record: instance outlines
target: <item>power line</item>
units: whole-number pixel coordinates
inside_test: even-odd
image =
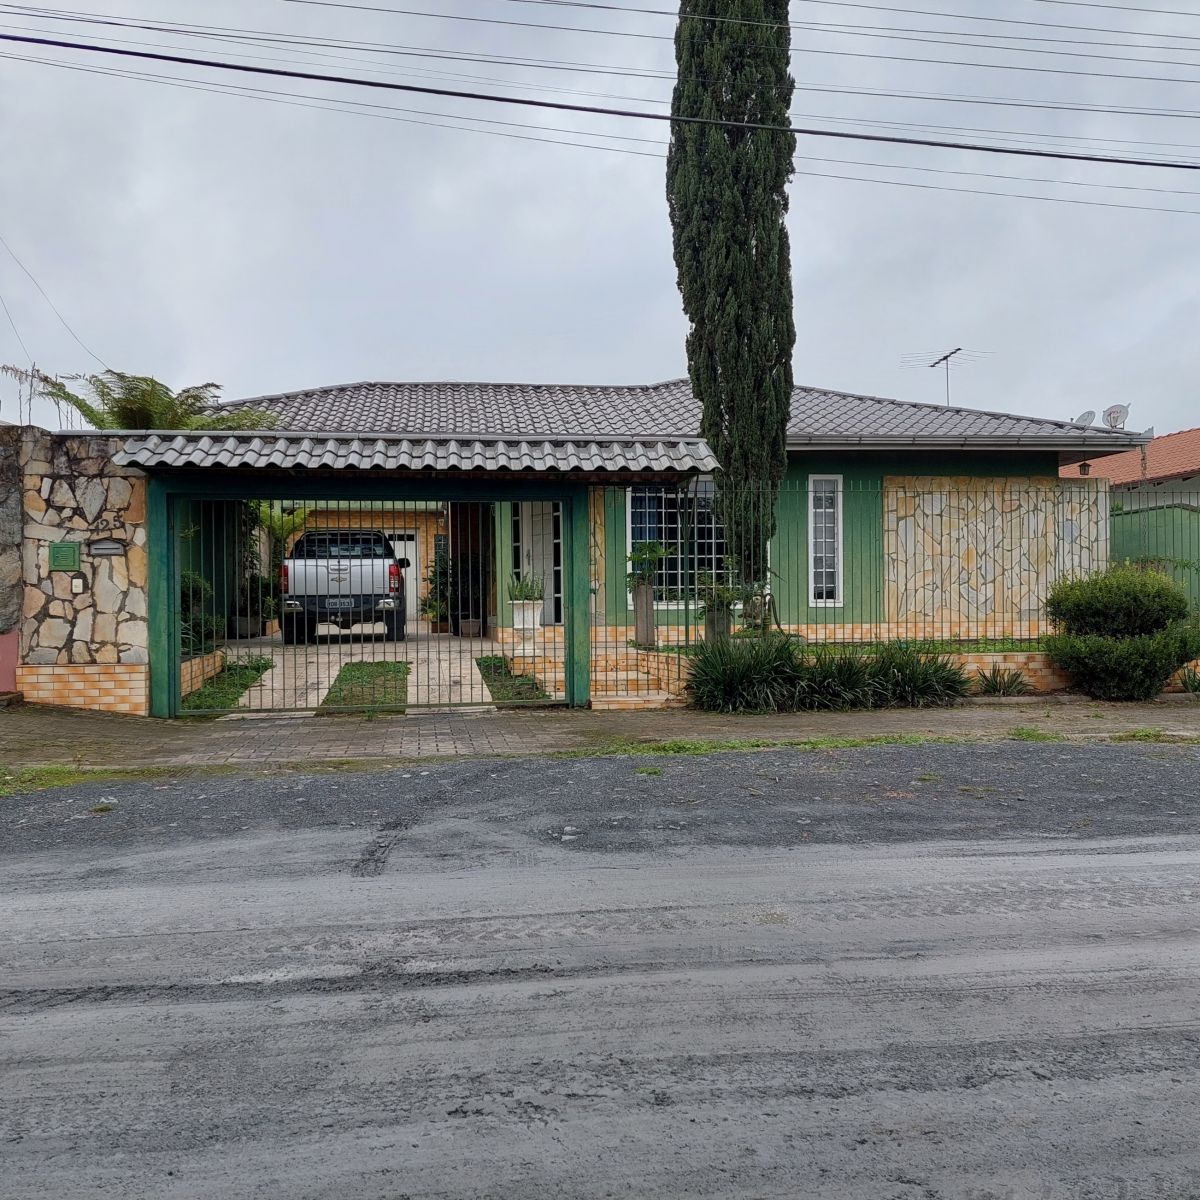
[[[1157,45],[1131,45],[1126,41],[1100,41],[1078,38],[1053,38],[1035,35],[980,32],[957,29],[923,29],[904,26],[875,26],[841,22],[807,21],[773,22],[734,17],[688,14],[688,20],[806,32],[822,32],[847,36],[882,37],[901,34],[926,34],[946,38],[985,38],[997,41],[1031,41],[1059,45],[1092,45],[1141,50],[1196,50],[1200,47],[1177,47]],[[506,0],[513,3],[600,10],[614,13],[655,15],[676,19],[680,16],[673,10],[603,4],[579,3],[575,0]],[[1134,32],[1054,24],[1044,27],[1089,32],[1129,34]],[[926,12],[919,10],[897,9],[889,10],[950,19],[979,19],[957,14]],[[1082,57],[1109,58],[1113,61],[1142,62],[1154,63],[1163,61],[1122,56],[1082,55]],[[1071,54],[1066,51],[1030,50],[1023,47],[996,47],[1013,52]],[[992,48],[972,41],[942,42],[932,44],[960,45],[976,48]],[[1163,35],[1194,42],[1198,39],[1184,35]],[[985,18],[1007,24],[1026,24],[999,18]],[[1165,65],[1190,66],[1194,64],[1169,62]],[[899,40],[925,41],[925,38],[900,38]],[[1135,35],[1150,37],[1158,35]]]
[[[110,369],[105,362],[86,345],[70,325],[37,279],[16,254],[5,238],[0,234],[0,244],[18,266],[31,281],[63,326],[78,345],[97,362],[106,369]]]
[[[432,47],[397,46],[393,44],[373,42],[363,43],[337,39],[333,41],[217,26],[171,25],[151,25],[129,21],[91,19],[85,14],[70,15],[68,10],[41,10],[47,13],[69,13],[63,19],[100,24],[111,24],[220,40],[231,38],[236,41],[251,40],[253,45],[265,42],[308,47],[332,46],[443,61],[458,61],[508,67],[668,80],[674,78],[671,73],[634,70],[610,64],[590,64],[561,60],[511,56],[498,56],[472,52],[459,53]],[[1083,112],[1153,118],[1195,118],[1200,114],[1190,110],[1101,105],[1082,102],[1060,102],[1014,98],[853,88],[837,85],[814,85],[796,84],[795,90],[821,94],[875,96],[886,98],[1054,111]],[[566,89],[542,89],[534,85],[512,80],[491,80],[522,88],[619,99],[627,98],[606,93],[577,92]],[[642,103],[668,104],[669,100],[646,97],[630,98]],[[469,80],[487,78],[466,76]]]
[[[415,113],[483,124],[496,124],[534,130],[547,128],[466,116],[456,116],[347,100],[354,108],[342,107],[342,103],[321,97],[298,97],[293,94],[235,84],[213,84],[114,68],[95,67],[0,53],[1,58],[61,67],[69,70],[161,84],[193,90],[359,117],[377,117],[407,124],[440,128],[659,159],[667,157],[663,153],[569,141],[530,134],[521,134],[390,114]],[[943,192],[1126,210],[1200,216],[1200,210],[1183,209],[929,184],[801,169],[797,173],[804,177],[904,187]],[[1039,178],[997,175],[962,170],[929,168],[853,160],[801,157],[800,161],[846,165],[889,170],[906,170],[1017,182],[1041,182],[1057,185],[1117,189],[1166,194],[1196,195],[1200,193],[1153,188],[1140,188]],[[665,147],[665,143],[654,139],[622,138]],[[585,136],[612,138],[620,135],[594,134]]]
[[[0,33],[0,41],[34,45],[242,73],[312,81],[510,105],[668,123],[675,125],[694,125],[758,132],[786,133],[791,135],[932,148],[964,150],[983,153],[1113,165],[1189,170],[1200,169],[1198,164],[1173,160],[1140,159],[1054,150],[992,146],[974,143],[759,123],[667,114],[575,104],[527,97],[516,97],[284,69],[103,46],[46,38]]]
[[[1098,137],[1087,138],[1019,130],[1002,130],[998,131],[948,125],[933,125],[928,122],[919,123],[841,118],[825,114],[794,114],[793,119],[798,117],[817,120],[832,120],[838,123],[882,127],[903,128],[932,129],[944,132],[963,132],[981,134],[998,133],[1030,140],[1047,140],[1070,141],[1085,143],[1117,143],[1127,145],[1172,145],[1179,147],[1179,143],[1157,143],[1149,142],[1145,139],[1117,139]],[[458,73],[439,72],[410,66],[406,72],[386,71],[390,74],[412,77],[414,71],[419,74],[459,81],[497,83],[529,90],[555,92],[566,95],[575,95],[611,99],[634,99],[641,103],[668,104],[669,100],[650,97],[631,97],[609,93],[580,90],[526,83],[509,79]],[[219,32],[210,34],[193,32],[197,29],[214,30],[220,31],[222,27],[214,26],[170,26],[148,25],[138,22],[122,22],[114,20],[91,20],[81,15],[73,15],[68,12],[60,19],[107,25],[111,25],[121,28],[130,27],[181,33],[185,36],[212,37],[219,40],[225,35]],[[818,88],[812,89],[801,89],[834,94],[855,94],[899,96],[905,98],[918,98],[918,94],[876,92],[876,90],[825,88]],[[469,61],[491,61],[501,66],[534,65],[506,61],[471,58],[464,56],[430,54],[429,57],[447,57]],[[985,97],[976,98],[970,97],[938,97],[948,102],[991,102]],[[273,36],[268,40],[273,43],[294,41],[309,50],[310,43],[297,40]],[[148,43],[132,42],[108,38],[121,44],[144,46]],[[339,55],[327,56],[318,54],[318,57],[329,57],[340,60],[352,62],[357,61]],[[269,62],[291,61],[272,58],[265,58]],[[10,6],[25,10],[29,10],[29,6]],[[43,10],[63,14],[65,10]],[[1082,106],[1085,111],[1093,111],[1090,107]],[[328,45],[332,43],[315,42],[319,45]],[[372,69],[380,69],[373,64],[368,64]],[[614,73],[618,73],[616,68],[608,68]],[[1000,103],[1002,98],[995,98],[995,103]],[[1131,114],[1138,114],[1140,110],[1132,110]],[[1188,146],[1184,143],[1183,148],[1200,148]],[[657,76],[666,79],[671,77],[666,75]],[[1021,101],[1012,101],[1013,104],[1021,104]],[[369,43],[373,46],[382,45],[378,43]],[[250,58],[261,57],[250,54]],[[648,74],[639,72],[638,75]],[[38,30],[34,32],[48,32]]]
[[[672,35],[527,22],[398,8],[387,6],[352,3],[347,0],[280,0],[285,3],[309,6],[457,21],[517,28],[528,28],[561,32],[648,40],[673,41]],[[876,54],[809,47],[792,47],[788,53],[857,58],[873,60],[908,62],[1058,75],[1151,82],[1200,84],[1200,79],[1182,79],[1174,77],[1093,72],[1016,64],[992,63],[911,56]],[[970,43],[941,43],[934,44],[971,46]],[[1185,63],[1168,63],[1164,65],[1190,66]],[[1121,59],[1121,61],[1154,61],[1150,60]]]
[[[892,5],[857,2],[850,0],[811,0],[821,7],[831,7],[932,17],[977,23],[1013,25],[1031,28],[1077,30],[1082,32],[1123,34],[1136,37],[1155,37],[1177,40],[1196,41],[1195,36],[1165,33],[1145,34],[1135,31],[1052,22],[1032,21],[1022,18],[989,17],[972,14],[919,9]],[[679,16],[678,10],[633,7],[580,0],[505,0],[505,2],[663,16],[675,19]],[[1167,11],[1106,4],[1087,4],[1080,0],[1037,0],[1043,3],[1064,3],[1087,7],[1115,8],[1142,13]],[[777,23],[737,18],[693,15],[691,19],[755,25],[773,25]],[[792,29],[808,28],[805,22],[787,22]]]
[[[1141,15],[1164,15],[1195,18],[1200,17],[1200,13],[1177,10],[1153,9],[1138,6],[1104,3],[1095,3],[1090,0],[1041,0],[1039,1],[1073,6],[1135,12]]]
[[[14,335],[31,369],[33,366],[33,359],[22,337],[2,292],[0,292],[0,308],[2,308]]]

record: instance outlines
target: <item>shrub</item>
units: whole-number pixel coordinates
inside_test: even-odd
[[[841,711],[873,707],[875,695],[873,675],[874,660],[857,649],[821,647],[799,662],[789,706],[793,710],[828,710]]]
[[[1191,694],[1200,694],[1200,671],[1191,666],[1186,666],[1180,675],[1180,684],[1184,692]]]
[[[180,577],[180,633],[181,653],[184,658],[206,654],[212,651],[222,631],[222,623],[212,610],[214,592],[211,584],[201,575],[192,571],[182,571]]]
[[[1023,672],[1018,669],[1007,669],[995,664],[986,671],[982,670],[977,671],[976,688],[979,694],[984,695],[1007,697],[1023,696],[1029,693],[1030,686]]]
[[[801,643],[780,635],[748,639],[729,639],[703,643],[694,654],[688,688],[693,705],[709,711],[745,712],[860,709],[896,705],[921,706],[948,704],[968,693],[966,673],[946,657],[922,652],[917,646],[898,644],[886,646],[872,655],[858,649],[825,647],[809,650]]]
[[[964,670],[947,656],[928,653],[909,643],[897,642],[884,645],[874,657],[873,679],[877,705],[923,707],[949,704],[969,693],[968,678]]]
[[[1186,593],[1179,584],[1163,573],[1126,564],[1087,578],[1061,580],[1051,589],[1046,605],[1046,613],[1063,634],[1084,636],[1095,635],[1115,638],[1136,637],[1159,632],[1188,617],[1189,605]]]
[[[796,695],[800,666],[793,643],[787,638],[770,636],[745,640],[720,639],[703,643],[696,649],[688,682],[689,695],[694,705],[703,710],[721,712],[761,712],[790,707],[790,701]]]
[[[1148,700],[1159,694],[1175,672],[1200,654],[1200,628],[1178,622],[1165,629],[1133,637],[1113,637],[1064,633],[1046,638],[1047,648],[1054,663],[1073,677],[1090,697],[1108,700]]]

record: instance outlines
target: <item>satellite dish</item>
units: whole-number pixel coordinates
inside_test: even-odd
[[[1074,420],[1074,424],[1081,426],[1090,426],[1094,423],[1097,413],[1093,410],[1087,410]]]
[[[1106,425],[1111,429],[1116,430],[1123,429],[1130,412],[1128,405],[1116,404],[1104,410],[1103,419]]]

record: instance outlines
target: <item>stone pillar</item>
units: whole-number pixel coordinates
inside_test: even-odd
[[[24,514],[22,561],[23,595],[18,682],[28,701],[142,714],[148,710],[147,536],[145,526],[145,476],[135,469],[115,467],[111,460],[120,440],[103,435],[55,435],[30,427],[21,436],[22,503]],[[51,571],[50,546],[58,542],[80,543],[80,571]],[[99,539],[118,541],[125,549],[115,557],[92,556],[88,545]]]
[[[16,686],[16,669],[19,653],[19,624],[21,619],[23,592],[21,553],[23,530],[23,517],[21,501],[20,427],[4,425],[0,427],[0,693],[14,691]]]

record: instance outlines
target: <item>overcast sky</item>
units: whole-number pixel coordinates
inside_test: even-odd
[[[405,123],[406,111],[351,115],[0,58],[0,232],[74,330],[107,365],[181,385],[216,380],[231,398],[366,379],[642,383],[685,375],[684,337],[664,194],[663,125],[273,79],[0,44],[0,53],[323,98],[302,104],[359,102],[448,114],[538,127],[435,128]],[[1103,166],[802,138],[790,197],[799,383],[914,400],[942,401],[943,376],[904,359],[964,347],[981,353],[952,376],[956,404],[1064,418],[1127,402],[1131,427],[1167,431],[1200,423],[1196,370],[1200,177],[1190,172]],[[793,108],[797,124],[898,133],[900,122],[954,127],[935,136],[1200,160],[1200,17],[1156,17],[1042,0],[895,0],[940,16],[817,1],[792,4],[793,21],[842,22],[839,31],[796,30],[794,72],[801,86],[1002,98],[1022,102],[1190,110],[1191,117],[1159,118],[798,90]],[[531,58],[665,74],[673,69],[673,17],[592,11],[533,0],[360,0],[364,4],[651,36],[516,27],[279,0],[57,0],[133,20],[183,22],[477,55]],[[5,15],[0,33],[36,29],[75,39],[152,43],[196,56],[666,112],[670,80],[362,52],[342,46],[252,45]],[[0,247],[0,291],[30,356],[51,373],[97,369],[13,260]],[[1065,204],[816,177],[806,172],[1194,211],[1193,215]],[[499,129],[526,137],[596,142],[596,132],[652,141],[607,141],[637,155],[496,136]],[[896,165],[1086,183],[1080,186],[895,169]],[[28,361],[0,311],[0,362]],[[1006,44],[1072,54],[996,52],[996,33],[1050,39]],[[963,13],[1077,27],[1068,29],[963,21]],[[881,59],[870,55],[1008,64],[1006,69]],[[15,384],[2,381],[0,418],[17,420]],[[674,9],[673,0],[610,0],[631,7]],[[1120,74],[1172,76],[1185,82],[1115,80]],[[931,29],[973,46],[941,46]],[[34,417],[58,426],[45,406]]]

